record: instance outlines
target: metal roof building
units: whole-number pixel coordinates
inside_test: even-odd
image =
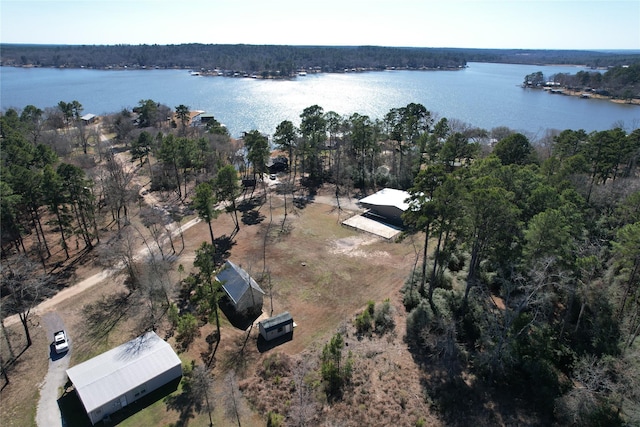
[[[294,322],[290,312],[285,312],[278,315],[259,322],[259,327],[260,335],[267,341],[274,339],[293,332]]]
[[[402,213],[409,209],[409,204],[406,200],[411,196],[407,191],[388,188],[385,188],[377,192],[358,201],[364,208],[369,209],[373,213],[381,217],[394,224],[402,224],[402,220],[401,217]]]
[[[71,368],[66,371],[78,394],[93,425],[94,424],[145,395],[180,377],[182,373],[181,361],[169,344],[152,332],[143,335]]]
[[[241,313],[246,313],[252,311],[258,311],[262,309],[264,292],[253,278],[243,269],[229,260],[228,259],[221,270],[217,275],[217,280],[221,282],[224,290],[229,297],[237,311]]]

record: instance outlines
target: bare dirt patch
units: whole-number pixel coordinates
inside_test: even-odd
[[[381,251],[370,252],[360,249],[361,246],[367,246],[380,240],[374,237],[351,236],[334,241],[333,246],[332,253],[339,254],[349,257],[372,258],[384,258],[392,256],[387,251]]]

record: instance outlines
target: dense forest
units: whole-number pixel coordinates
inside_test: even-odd
[[[539,425],[614,426],[640,423],[640,211],[640,129],[617,128],[591,132],[570,129],[546,135],[536,142],[507,128],[477,129],[443,118],[436,121],[425,106],[413,103],[390,110],[380,121],[357,113],[345,117],[314,104],[301,112],[299,128],[288,121],[280,122],[271,142],[257,131],[248,129],[243,141],[233,141],[215,119],[206,126],[189,126],[189,107],[176,105],[171,123],[164,119],[172,108],[144,99],[134,111],[122,111],[104,119],[100,126],[114,138],[104,142],[95,126],[80,121],[82,106],[75,100],[46,111],[30,105],[22,111],[8,110],[0,117],[2,159],[1,182],[3,309],[20,313],[27,336],[29,311],[47,285],[22,268],[29,259],[51,271],[51,256],[81,245],[88,251],[100,249],[104,227],[118,228],[120,237],[108,251],[126,266],[131,292],[147,292],[141,268],[127,250],[130,208],[138,201],[138,188],[114,156],[119,152],[148,169],[154,191],[170,193],[210,224],[214,201],[228,201],[228,212],[235,217],[240,178],[266,173],[273,143],[289,163],[281,196],[293,200],[295,193],[328,187],[337,194],[367,194],[382,187],[406,189],[410,195],[404,236],[417,235],[425,249],[403,287],[404,305],[407,311],[406,344],[421,367],[430,371],[432,382],[423,384],[425,399],[444,420],[464,426],[464,406],[488,393],[524,400]],[[143,294],[154,301],[149,327],[155,329],[159,310],[169,310],[179,329],[179,337],[192,337],[196,314],[218,324],[216,299],[209,292],[215,251],[205,244],[195,257],[201,273],[183,282],[181,295],[199,297],[208,310],[183,310],[187,303],[173,304],[167,291]],[[321,382],[315,385],[331,397],[329,405],[340,401],[349,389],[350,363],[341,364],[342,339],[338,333],[323,350]],[[149,209],[143,212],[145,223],[160,251],[167,232],[164,220]],[[365,309],[356,326],[366,332],[372,326]],[[245,155],[240,158],[237,143],[244,143]]]
[[[358,47],[303,47],[281,46],[184,44],[186,45],[150,45],[82,46],[2,45],[1,61],[3,65],[32,65],[48,67],[76,67],[99,68],[119,67],[140,68],[182,68],[200,70],[209,70],[218,69],[260,74],[266,72],[276,75],[288,76],[301,69],[331,72],[355,69],[384,69],[388,67],[415,69],[457,68],[465,65],[464,57],[461,53],[440,49],[408,49],[366,46]]]
[[[220,45],[206,44],[156,45],[29,45],[1,44],[0,63],[6,66],[17,66],[109,68],[177,68],[201,70],[222,69],[267,76],[288,76],[298,70],[312,70],[326,72],[341,72],[347,69],[358,69],[373,70],[393,67],[405,69],[453,69],[464,66],[468,62],[493,62],[535,64],[578,64],[593,67],[603,67],[628,64],[640,59],[640,53],[627,51],[617,52],[582,51],[467,49],[439,48],[410,48],[367,46],[337,47],[333,46]]]

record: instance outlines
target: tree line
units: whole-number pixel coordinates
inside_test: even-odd
[[[640,129],[626,130],[621,126],[602,131],[567,130],[549,133],[536,141],[504,127],[487,130],[434,116],[424,105],[413,103],[392,109],[380,120],[356,113],[344,117],[315,104],[301,111],[299,127],[287,120],[280,122],[271,141],[256,130],[247,131],[242,141],[234,141],[216,120],[197,127],[190,122],[188,106],[167,107],[151,100],[141,100],[138,106],[103,119],[102,126],[113,138],[106,142],[79,119],[83,106],[73,101],[43,112],[32,105],[22,111],[8,110],[0,117],[2,202],[3,296],[22,317],[27,336],[29,310],[41,295],[20,266],[40,262],[48,276],[53,251],[69,259],[71,248],[105,247],[124,264],[130,288],[147,304],[151,329],[166,311],[185,346],[196,335],[199,315],[216,322],[219,343],[218,301],[221,290],[212,278],[224,255],[212,224],[221,202],[239,230],[236,201],[242,190],[240,177],[250,177],[257,184],[269,169],[272,143],[287,160],[288,168],[282,175],[281,196],[293,202],[305,200],[321,186],[334,188],[337,202],[342,194],[368,194],[384,186],[408,190],[410,209],[404,214],[407,238],[411,233],[423,238],[423,247],[403,289],[407,343],[417,360],[426,361],[432,375],[428,393],[446,417],[453,417],[452,395],[482,399],[461,377],[472,373],[484,390],[507,390],[530,402],[544,421],[584,425],[617,425],[638,420],[634,409],[640,400],[640,374],[637,363],[640,328]],[[181,282],[190,301],[179,306],[171,300],[177,291],[165,274],[170,265],[165,242],[177,253],[165,215],[152,206],[137,206],[146,233],[134,229],[130,221],[139,198],[132,171],[116,157],[123,152],[136,172],[149,177],[152,191],[193,210],[208,223],[211,243],[204,243],[195,255],[198,272]],[[328,393],[337,398],[348,385],[348,371],[336,370],[342,356],[339,335],[322,352]],[[141,266],[133,249],[141,241],[160,256]],[[363,316],[358,327],[367,330],[372,323]],[[106,243],[102,234],[111,229],[117,234]]]
[[[329,72],[341,72],[347,69],[359,69],[378,70],[392,67],[404,69],[452,69],[465,66],[467,62],[487,62],[533,64],[573,64],[591,67],[603,67],[629,64],[638,61],[640,55],[633,52],[613,52],[558,50],[527,50],[399,47],[365,46],[305,46],[192,44],[170,45],[36,45],[0,44],[0,64],[7,66],[23,66],[89,68],[176,68],[202,70],[222,69],[269,76],[287,76],[301,69]]]
[[[465,65],[463,53],[440,49],[404,48],[365,46],[350,47],[251,45],[213,45],[199,44],[165,45],[60,46],[54,45],[21,45],[3,44],[0,55],[2,65],[26,66],[31,65],[44,67],[129,68],[177,68],[203,70],[221,69],[261,74],[265,72],[287,76],[301,69],[311,69],[328,72],[341,72],[347,69],[384,69],[388,67],[415,69],[457,68]]]

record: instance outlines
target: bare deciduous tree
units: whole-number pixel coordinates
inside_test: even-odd
[[[111,151],[107,151],[105,167],[107,173],[104,177],[103,187],[105,200],[111,211],[113,219],[116,223],[119,230],[128,223],[128,207],[135,195],[131,188],[131,184],[134,174],[132,170],[125,169],[120,163]]]
[[[289,416],[292,422],[292,425],[301,427],[306,426],[313,417],[316,411],[316,405],[311,387],[306,379],[308,373],[311,371],[308,360],[302,359],[297,362],[294,368],[293,375],[293,384],[295,388],[293,394],[289,411]]]
[[[172,220],[166,218],[161,211],[155,208],[143,208],[140,214],[143,224],[149,231],[160,253],[162,259],[165,259],[165,254],[163,248],[163,246],[166,240],[169,242],[173,253],[175,253],[171,232],[168,227],[168,223]]]
[[[102,245],[98,246],[98,262],[103,266],[124,272],[128,276],[126,282],[131,292],[137,288],[140,277],[140,269],[136,257],[140,244],[143,240],[140,234],[133,227],[125,227],[114,238]]]
[[[166,260],[156,260],[152,258],[146,263],[142,265],[142,272],[139,283],[139,296],[141,301],[146,307],[146,315],[141,329],[148,330],[149,327],[155,331],[161,318],[167,311],[171,305],[171,299],[174,289],[174,283],[171,278],[172,264]]]
[[[22,254],[19,254],[2,262],[1,267],[2,271],[3,293],[2,297],[5,297],[4,293],[5,289],[7,293],[6,306],[6,311],[17,313],[23,327],[28,348],[32,343],[32,341],[29,329],[29,318],[31,311],[36,305],[40,301],[52,293],[50,286],[50,277],[45,275],[36,273],[38,271],[37,264]]]
[[[202,365],[192,365],[192,369],[188,374],[186,383],[183,389],[186,394],[188,399],[193,402],[195,407],[198,412],[202,412],[202,404],[204,399],[209,418],[209,427],[213,426],[212,416],[213,406],[210,397],[211,390],[213,385],[213,377],[210,371]]]

